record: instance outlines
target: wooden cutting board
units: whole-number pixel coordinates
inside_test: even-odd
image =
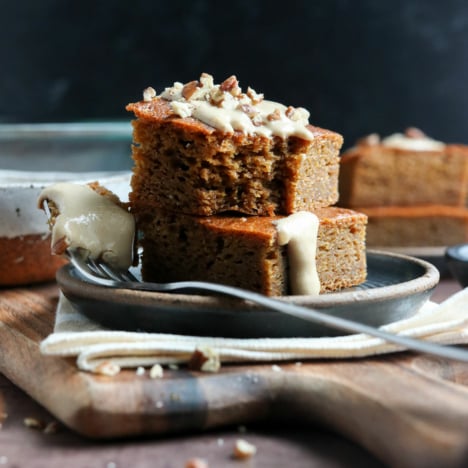
[[[115,377],[98,376],[78,371],[73,359],[41,356],[38,343],[51,332],[58,293],[56,284],[36,287],[0,290],[0,371],[70,428],[88,437],[102,439],[152,434],[164,434],[190,430],[196,431],[233,424],[243,424],[266,418],[282,418],[324,424],[360,444],[386,463],[393,466],[468,466],[468,365],[410,353],[360,360],[280,364],[281,371],[274,365],[225,366],[216,374],[192,372],[183,369],[165,371],[164,379],[151,379],[147,376],[137,376],[134,370],[123,371]]]

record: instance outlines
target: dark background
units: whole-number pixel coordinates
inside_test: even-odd
[[[113,119],[124,120],[132,118],[124,109],[127,102],[139,100],[145,87],[152,86],[159,92],[174,82],[197,79],[202,71],[213,73],[216,83],[235,73],[244,89],[249,85],[270,99],[309,109],[311,123],[341,132],[345,137],[345,147],[351,145],[357,137],[372,132],[386,134],[416,125],[432,136],[446,141],[468,143],[468,2],[464,0],[394,0],[248,1],[173,0],[167,1],[20,0],[15,2],[0,0],[0,122],[40,122]]]

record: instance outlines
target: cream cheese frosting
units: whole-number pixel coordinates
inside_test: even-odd
[[[289,272],[289,281],[292,294],[297,295],[318,295],[320,291],[320,282],[316,266],[316,260],[317,240],[319,224],[319,220],[317,216],[311,212],[301,211],[288,216],[275,222],[278,236],[278,242],[280,246],[287,245],[288,250]]]
[[[273,135],[285,138],[293,136],[312,141],[315,135],[307,128],[309,124],[309,112],[303,108],[288,107],[276,102],[265,100],[263,94],[259,94],[249,87],[245,93],[241,89],[235,76],[230,77],[220,84],[215,84],[212,75],[203,73],[199,80],[186,83],[175,82],[172,87],[168,87],[158,96],[153,88],[146,88],[143,93],[144,101],[150,101],[158,97],[171,101],[172,112],[183,118],[192,117],[219,130],[229,133],[239,131],[248,134],[256,134],[268,137]]]
[[[55,246],[61,244],[64,240],[67,246],[73,248],[82,248],[88,251],[91,258],[98,258],[102,256],[108,262],[118,267],[125,269],[131,266],[133,258],[133,244],[135,232],[134,218],[131,214],[108,197],[100,195],[87,185],[83,185],[65,182],[52,185],[42,191],[39,198],[40,206],[44,200],[53,202],[59,213],[54,219],[52,227],[52,252]]]
[[[382,139],[381,144],[386,147],[402,149],[414,151],[436,151],[443,150],[446,145],[442,142],[438,141],[424,135],[421,135],[417,137],[410,137],[404,134],[400,133],[396,133],[386,137]]]

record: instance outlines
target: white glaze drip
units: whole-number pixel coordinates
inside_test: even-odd
[[[319,224],[319,219],[315,214],[303,211],[291,215],[275,222],[278,235],[278,241],[279,245],[288,245],[289,274],[290,287],[293,295],[318,295],[320,291],[320,282],[317,271],[316,264],[317,239]]]

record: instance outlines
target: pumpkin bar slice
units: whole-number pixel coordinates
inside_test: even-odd
[[[130,200],[135,214],[148,203],[154,203],[167,210],[188,214],[208,216],[228,211],[264,216],[287,214],[335,204],[338,198],[339,151],[344,140],[340,134],[310,125],[308,111],[266,100],[249,87],[244,94],[233,76],[216,86],[212,76],[203,73],[199,80],[184,84],[176,83],[158,96],[152,88],[145,89],[144,100],[127,105],[127,109],[135,114],[136,118],[133,122],[133,151],[134,164]]]
[[[292,263],[291,256],[292,243],[284,245],[280,238],[279,224],[283,221],[305,213],[299,213],[289,216],[257,217],[247,217],[239,215],[219,215],[207,217],[180,214],[153,207],[140,215],[137,219],[139,229],[142,234],[142,275],[145,280],[159,282],[185,280],[201,280],[222,283],[256,291],[271,296],[304,293],[297,290],[291,280],[299,275],[293,268],[303,268],[305,262],[314,264],[319,281],[319,292],[335,291],[362,283],[366,277],[365,232],[367,219],[365,215],[348,209],[333,207],[320,208],[304,214],[317,217],[317,232],[310,233],[316,246],[312,253],[307,249],[300,249],[299,257]],[[305,230],[314,228],[305,224]]]

